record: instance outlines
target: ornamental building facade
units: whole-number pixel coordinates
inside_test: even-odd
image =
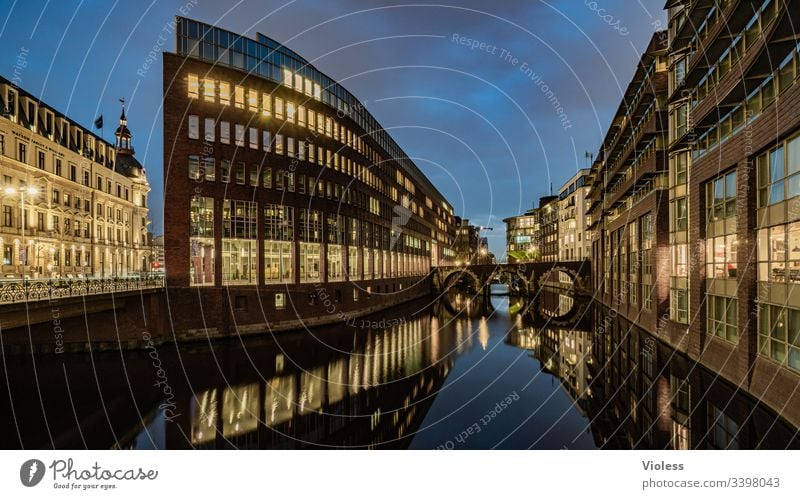
[[[6,79],[0,77],[0,172],[2,176],[0,237],[1,275],[4,279],[27,278],[102,278],[138,275],[149,270],[148,259],[150,250],[147,243],[148,219],[147,197],[150,189],[143,166],[136,160],[123,109],[114,144],[109,143]]]

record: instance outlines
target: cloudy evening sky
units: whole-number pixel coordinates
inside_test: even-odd
[[[664,0],[531,0],[434,2],[390,0],[284,1],[267,0],[230,2],[203,0],[98,1],[0,0],[0,45],[0,74],[10,80],[16,68],[22,87],[88,128],[99,114],[105,115],[105,138],[110,141],[119,113],[119,97],[129,102],[128,118],[138,158],[146,167],[152,188],[151,211],[156,235],[163,230],[161,75],[160,53],[155,64],[143,70],[151,50],[175,51],[170,23],[182,9],[186,16],[254,37],[257,31],[287,45],[357,96],[453,205],[457,214],[495,230],[486,233],[497,256],[504,255],[505,234],[502,219],[527,210],[540,197],[556,190],[579,168],[588,165],[583,152],[596,151],[640,56],[654,30],[665,27]]]

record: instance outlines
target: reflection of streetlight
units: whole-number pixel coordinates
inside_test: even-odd
[[[38,190],[32,186],[28,187],[24,186],[20,186],[17,190],[11,187],[7,187],[5,190],[6,194],[12,195],[19,191],[20,197],[20,214],[22,221],[21,225],[22,231],[22,249],[24,257],[21,261],[21,274],[24,280],[25,276],[25,266],[28,258],[27,249],[25,242],[26,217],[24,207],[25,193],[32,197],[38,194]]]

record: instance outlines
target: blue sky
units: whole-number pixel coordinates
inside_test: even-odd
[[[161,50],[174,51],[170,23],[178,13],[252,36],[259,31],[294,49],[357,96],[450,201],[458,214],[496,230],[486,233],[497,256],[504,254],[504,218],[527,210],[552,187],[555,192],[578,168],[586,166],[584,151],[596,152],[639,58],[654,30],[665,28],[664,0],[536,0],[429,2],[420,0],[258,1],[223,2],[206,0],[94,1],[0,0],[5,17],[0,18],[0,74],[10,79],[16,69],[22,87],[89,128],[100,113],[105,116],[106,139],[110,139],[119,114],[119,98],[125,97],[137,157],[146,167],[152,188],[151,209],[156,234],[163,230],[161,75]],[[147,67],[152,51],[158,57]]]

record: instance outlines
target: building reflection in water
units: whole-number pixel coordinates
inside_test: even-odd
[[[495,443],[513,433],[507,447],[526,448],[546,437],[549,448],[569,447],[580,433],[582,447],[680,449],[799,448],[797,429],[734,386],[601,307],[590,305],[562,288],[546,288],[530,303],[518,297],[495,298],[496,311],[489,299],[452,292],[432,305],[415,303],[392,311],[393,323],[381,328],[334,327],[212,344],[181,344],[178,351],[158,347],[160,365],[169,376],[170,398],[157,384],[155,364],[147,352],[113,352],[37,358],[35,365],[29,357],[6,358],[5,381],[14,406],[0,412],[6,432],[0,432],[2,448],[202,448],[405,448],[411,444],[434,447],[461,431],[462,422],[439,420],[440,415],[452,415],[467,425],[473,422],[470,410],[481,416],[495,402],[491,395],[469,408],[477,392],[493,388],[502,397],[514,389],[522,398],[480,435]],[[536,411],[541,419],[528,426],[520,427]],[[528,362],[516,348],[526,349],[537,362]],[[557,419],[572,421],[554,430]],[[554,390],[563,391],[568,397],[552,397]]]
[[[382,331],[371,331],[352,336],[355,346],[352,352],[332,351],[328,358],[315,358],[315,362],[279,362],[264,383],[246,377],[233,386],[200,390],[189,398],[191,448],[295,448],[332,446],[339,447],[404,447],[414,432],[449,371],[452,362],[439,356],[443,345],[453,348],[452,342],[440,337],[437,319],[425,314]],[[181,446],[180,438],[168,438],[168,447]]]
[[[595,327],[587,327],[577,316],[572,324],[555,325],[547,313],[537,317],[527,316],[506,336],[507,343],[530,351],[541,364],[541,370],[558,378],[563,389],[586,417],[597,447],[609,449],[771,449],[800,448],[798,430],[787,424],[781,417],[718,376],[602,307],[596,305],[588,311]],[[542,302],[558,305],[567,302],[551,296]]]

